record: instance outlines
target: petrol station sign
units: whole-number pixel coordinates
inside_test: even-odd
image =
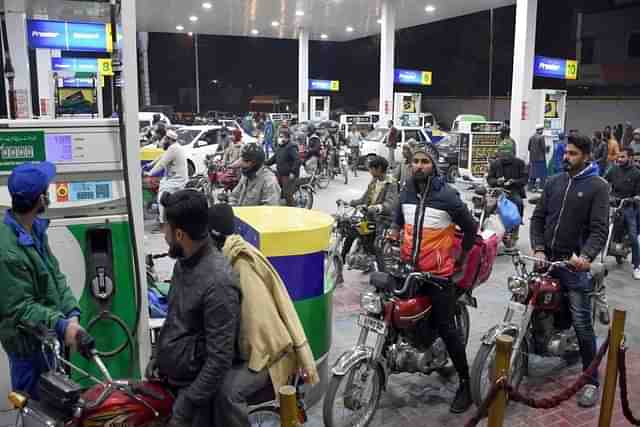
[[[325,91],[338,92],[340,89],[340,80],[325,80],[309,79],[309,89],[312,90]]]
[[[98,52],[110,52],[112,48],[110,24],[98,23],[68,22],[60,21],[38,20],[27,20],[27,35],[29,47],[33,48],[54,49],[73,51]],[[122,37],[119,30],[118,39],[119,41]]]
[[[411,85],[428,86],[432,86],[432,72],[430,71],[411,70],[401,69],[394,69],[394,82],[397,84]]]
[[[574,60],[566,59],[552,58],[536,55],[534,62],[534,76],[539,77],[552,78],[564,80],[576,80],[578,72],[578,62]]]
[[[94,58],[79,58],[61,57],[55,58],[55,56],[52,60],[52,70],[55,71],[81,72],[94,73],[98,73],[98,60]]]

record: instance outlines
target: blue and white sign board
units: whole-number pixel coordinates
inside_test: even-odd
[[[566,80],[573,80],[577,79],[578,67],[578,63],[574,60],[556,58],[552,58],[536,55],[534,62],[534,76],[539,77],[552,78]]]
[[[27,20],[28,43],[31,48],[38,48],[93,52],[110,52],[112,49],[110,31],[110,25],[102,23],[87,23],[41,20]],[[120,27],[118,30],[118,42],[122,37]]]
[[[52,70],[55,71],[83,72],[96,73],[98,72],[98,63],[97,59],[93,58],[77,58],[61,57],[59,58],[52,58]]]
[[[428,86],[432,85],[432,72],[430,71],[411,70],[401,69],[394,69],[394,80],[395,84],[413,85]]]
[[[91,78],[80,78],[66,77],[62,79],[61,84],[59,79],[59,87],[70,88],[92,88],[96,86],[95,80]]]
[[[312,90],[325,91],[329,91],[338,92],[340,89],[340,82],[337,80],[323,80],[309,79],[309,89]]]

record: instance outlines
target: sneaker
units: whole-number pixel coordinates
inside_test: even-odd
[[[454,399],[450,407],[450,412],[456,414],[460,414],[465,412],[469,409],[472,404],[472,400],[471,396],[469,380],[461,380],[459,387],[457,391]]]
[[[597,386],[590,384],[586,384],[582,389],[578,396],[577,401],[579,406],[585,408],[589,408],[595,406],[598,401],[599,397],[599,390]]]
[[[633,274],[633,278],[636,280],[640,280],[640,267],[636,268],[635,267]]]

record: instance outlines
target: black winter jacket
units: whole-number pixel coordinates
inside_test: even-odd
[[[322,145],[320,138],[315,134],[309,137],[308,144],[308,149],[306,155],[306,161],[312,157],[320,157],[321,153]]]
[[[622,198],[628,198],[640,195],[640,169],[633,165],[630,165],[626,167],[615,166],[608,172],[605,178],[612,186],[612,193],[615,197]]]
[[[598,166],[593,163],[572,178],[568,173],[557,174],[547,181],[542,196],[537,205],[531,218],[531,244],[534,251],[542,251],[553,260],[566,259],[574,254],[585,256],[592,261],[604,248],[608,234],[609,208],[609,187],[605,180],[598,176]]]
[[[279,176],[289,176],[290,174],[299,175],[300,159],[298,149],[296,145],[290,142],[286,144],[278,146],[273,156],[264,163],[269,166],[276,164],[277,174]]]
[[[525,186],[528,180],[528,175],[526,165],[524,161],[515,157],[498,159],[491,163],[487,178],[487,182],[490,186],[494,187],[498,186],[498,179],[502,177],[505,178],[505,181],[511,180],[512,184],[505,188],[508,190],[517,194],[522,198],[526,197]]]
[[[231,367],[235,356],[240,314],[240,302],[241,298],[237,276],[233,272],[229,262],[210,240],[206,245],[190,258],[181,260],[175,263],[170,292],[168,297],[169,307],[168,314],[160,334],[156,351],[158,368],[161,374],[168,378],[170,384],[185,388],[179,393],[185,397],[188,408],[180,408],[189,412],[193,407],[208,407],[216,395],[225,375]]]

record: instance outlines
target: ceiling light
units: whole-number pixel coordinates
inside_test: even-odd
[[[324,40],[328,39],[328,35],[326,34],[321,34],[320,38]]]
[[[192,37],[193,36],[193,32],[188,32],[188,36]]]
[[[347,28],[346,26],[346,31],[349,32],[353,32],[354,30],[354,28],[350,26],[348,26]]]
[[[251,32],[252,35],[258,35],[259,33],[260,32],[256,29],[252,29]]]
[[[210,9],[212,8],[212,4],[210,2],[206,2],[202,4],[202,7],[205,9]]]
[[[301,10],[298,10],[295,12],[296,16],[304,16],[305,14],[305,12]]]
[[[378,24],[382,24],[383,20],[382,22],[382,19],[378,19],[377,22]]]
[[[435,6],[431,5],[427,5],[425,8],[425,11],[429,13],[431,13],[435,12],[436,9]]]
[[[189,19],[191,22],[194,22],[198,21],[198,17],[196,16],[190,16]]]
[[[274,27],[278,27],[280,24],[280,22],[276,21],[272,21],[271,25]]]
[[[183,31],[184,29],[185,28],[181,25],[177,25],[179,26],[176,26],[176,30],[179,31]]]

